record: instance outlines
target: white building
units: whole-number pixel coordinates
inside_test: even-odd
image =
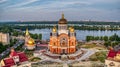
[[[9,33],[1,33],[0,31],[0,42],[1,42],[5,45],[10,43],[10,38]]]

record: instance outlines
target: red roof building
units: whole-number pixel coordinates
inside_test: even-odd
[[[23,62],[28,61],[28,59],[26,55],[22,52],[17,52],[13,50],[15,49],[12,49],[10,55],[10,57],[8,58],[6,58],[1,61],[2,67],[10,67],[15,65],[19,65]]]
[[[108,53],[107,59],[105,59],[105,63],[106,67],[119,67],[120,65],[120,50],[115,51],[117,50],[113,49],[111,49]]]
[[[119,54],[120,56],[120,50],[116,51],[114,49],[110,49],[109,53],[108,51],[107,59],[113,60],[117,60],[115,59]]]
[[[113,50],[110,50],[107,57],[111,58],[115,58],[113,57],[116,56],[117,52]]]

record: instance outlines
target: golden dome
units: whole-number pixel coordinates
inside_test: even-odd
[[[59,24],[67,24],[67,20],[64,18],[64,14],[62,14],[62,18],[59,20]]]
[[[74,32],[74,28],[73,27],[69,27],[70,32]]]
[[[34,41],[31,37],[28,41],[28,45],[34,45],[35,42]]]
[[[57,30],[55,26],[54,26],[52,30],[54,32],[58,31]]]

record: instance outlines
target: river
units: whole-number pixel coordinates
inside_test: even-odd
[[[76,32],[76,36],[77,40],[85,40],[87,38],[85,37],[89,35],[94,36],[110,36],[116,33],[116,34],[120,36],[120,30],[111,31],[109,30],[102,31],[98,30],[99,31],[95,30],[89,30],[91,31],[87,30],[75,30]],[[51,29],[35,29],[33,30],[29,30],[29,32],[35,34],[35,33],[40,34],[41,32],[42,36],[42,40],[46,40],[49,39],[50,35]]]

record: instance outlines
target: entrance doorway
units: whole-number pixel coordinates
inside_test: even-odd
[[[66,49],[62,49],[61,52],[61,54],[67,54],[67,50]]]

